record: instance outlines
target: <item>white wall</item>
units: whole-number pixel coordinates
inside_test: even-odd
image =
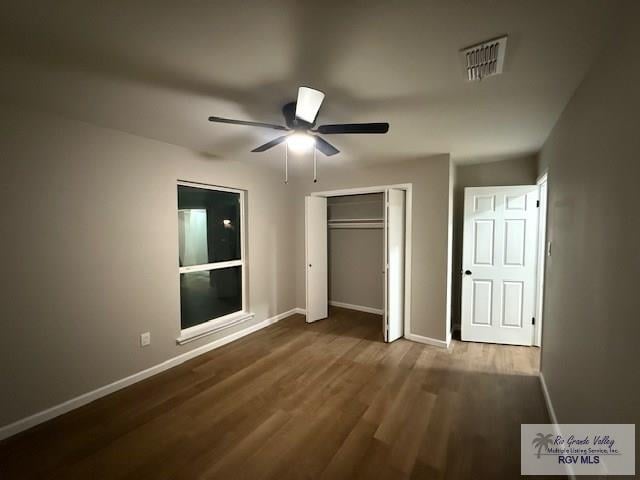
[[[157,364],[243,327],[236,327],[182,346],[175,345],[180,329],[178,253],[177,179],[247,189],[248,213],[249,300],[255,323],[295,307],[294,233],[292,191],[282,184],[280,172],[231,160],[215,160],[175,146],[42,113],[3,108],[0,112],[0,143],[2,147],[2,173],[0,181],[0,202],[2,206],[0,312],[2,331],[0,338],[0,422],[1,426]],[[139,348],[139,334],[150,330],[152,341],[150,347]]]
[[[640,63],[637,59],[640,31],[636,23],[640,15],[640,2],[620,2],[626,6],[621,24],[563,113],[541,152],[541,163],[549,167],[548,239],[552,241],[551,256],[547,258],[542,356],[542,369],[558,419],[561,423],[640,423],[640,375],[638,371],[638,340],[640,336],[640,296],[637,291],[640,280],[640,221],[638,187],[640,179],[640,142],[638,114],[640,110]]]

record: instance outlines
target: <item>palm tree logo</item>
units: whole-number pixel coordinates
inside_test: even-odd
[[[548,448],[552,443],[552,434],[543,435],[542,433],[538,433],[532,442],[532,444],[538,448],[537,457],[539,459],[541,455],[541,451],[543,447]]]

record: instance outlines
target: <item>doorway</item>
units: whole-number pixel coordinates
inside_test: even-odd
[[[329,197],[327,201],[328,233],[328,291],[329,305],[366,312],[382,316],[384,307],[384,193],[379,193],[364,194]]]
[[[535,333],[538,268],[539,190],[537,185],[465,188],[462,278],[462,301],[461,336],[464,341],[484,342],[530,346],[535,344]]]
[[[410,278],[411,184],[397,185],[312,193],[305,198],[306,305],[307,323],[327,318],[330,304],[381,315],[381,329],[386,343],[403,337],[410,320]]]

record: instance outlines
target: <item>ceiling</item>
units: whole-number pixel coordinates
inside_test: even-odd
[[[329,140],[344,152],[331,161],[387,162],[450,153],[456,162],[467,163],[509,158],[538,151],[604,42],[613,21],[615,2],[571,0],[437,1],[259,1],[101,2],[91,0],[46,2],[24,0],[2,8],[0,19],[0,49],[4,65],[0,77],[0,92],[6,101],[183,146],[217,158],[254,158],[271,163],[283,155],[278,148],[264,154],[248,154],[252,148],[278,135],[275,131],[208,123],[208,115],[281,123],[280,106],[294,99],[298,85],[308,85],[327,92],[318,123],[387,121],[392,125],[387,136],[332,136]],[[504,34],[509,35],[504,74],[474,83],[466,82],[458,52],[461,48]]]

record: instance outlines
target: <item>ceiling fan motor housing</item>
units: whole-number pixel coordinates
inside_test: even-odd
[[[295,114],[296,110],[297,102],[289,102],[283,106],[282,111],[283,115],[285,119],[285,123],[289,128],[297,130],[307,130],[315,126],[299,118],[297,118]]]

